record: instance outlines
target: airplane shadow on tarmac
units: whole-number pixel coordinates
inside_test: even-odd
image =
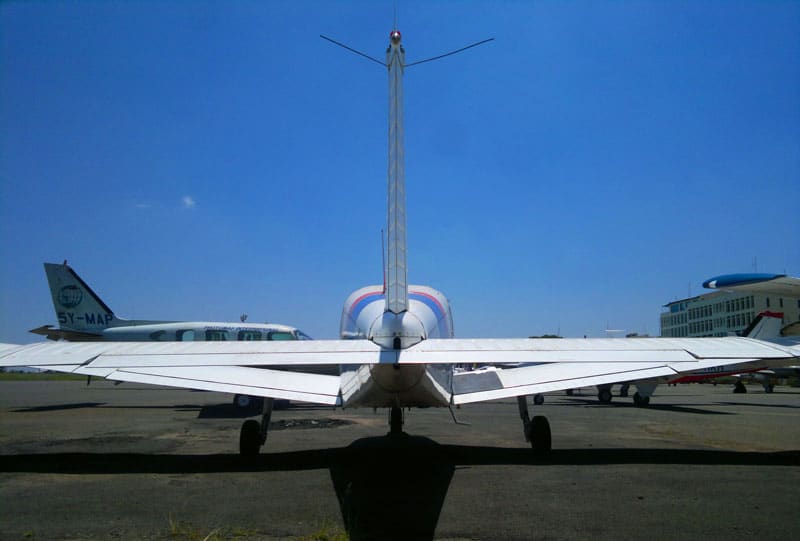
[[[691,407],[674,404],[663,404],[651,403],[645,409],[656,411],[666,411],[680,413],[684,413],[708,415],[733,415],[733,412],[718,411]],[[602,403],[595,398],[568,398],[564,399],[569,403],[556,404],[555,406],[572,406],[580,404],[586,407],[611,408],[636,408],[632,401],[624,399],[620,401],[608,403]]]
[[[188,404],[166,405],[109,405],[103,402],[82,402],[78,403],[53,404],[11,410],[15,413],[29,413],[46,412],[90,408],[115,409],[132,409],[153,410],[157,409],[181,411],[198,411],[198,419],[225,419],[248,418],[261,413],[261,406],[260,401],[249,407],[237,407],[232,404],[214,404],[210,405]],[[335,408],[297,403],[290,403],[281,404],[276,410],[309,411],[331,411]]]
[[[0,455],[0,472],[56,473],[61,474],[194,474],[198,473],[294,471],[328,469],[350,539],[432,539],[451,480],[457,468],[488,465],[528,465],[535,467],[578,465],[640,464],[800,466],[800,450],[768,453],[706,450],[655,449],[557,449],[546,455],[536,455],[530,449],[453,445],[442,445],[428,438],[403,434],[359,439],[346,447],[263,454],[248,460],[233,454],[211,455],[158,455],[123,453],[65,453],[14,455]]]

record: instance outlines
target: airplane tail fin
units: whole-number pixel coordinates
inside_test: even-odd
[[[742,336],[750,338],[763,339],[779,338],[782,334],[781,331],[782,325],[783,313],[779,313],[764,311],[757,315],[746,329],[742,332]]]
[[[91,334],[100,332],[106,328],[116,326],[122,322],[113,312],[66,262],[62,264],[45,263],[44,265],[55,311],[61,329]]]
[[[386,311],[398,314],[406,311],[408,307],[408,293],[406,255],[406,204],[404,174],[403,117],[403,91],[402,80],[404,64],[404,51],[400,43],[400,33],[394,30],[391,35],[391,41],[387,54],[387,63],[389,78],[389,135],[388,162],[388,225],[387,235],[388,239],[386,289]]]

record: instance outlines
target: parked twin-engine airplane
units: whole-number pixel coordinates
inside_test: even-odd
[[[44,336],[51,340],[86,341],[216,341],[309,340],[309,336],[296,328],[284,325],[268,323],[264,324],[239,322],[128,320],[119,318],[66,262],[62,264],[45,263],[44,267],[59,327],[55,328],[48,324],[29,331]]]
[[[437,289],[407,284],[405,199],[402,140],[402,74],[405,64],[400,32],[393,30],[386,58],[390,84],[388,210],[388,242],[384,285],[370,286],[354,291],[344,303],[340,330],[342,340],[267,342],[91,343],[43,343],[24,346],[1,345],[0,366],[28,366],[120,380],[266,397],[261,421],[247,420],[242,427],[239,450],[246,455],[256,455],[266,439],[273,399],[281,398],[348,407],[389,407],[390,433],[402,432],[402,408],[453,405],[517,396],[525,437],[536,451],[551,449],[550,425],[544,416],[529,417],[526,396],[538,393],[631,380],[673,378],[677,374],[716,366],[735,365],[743,370],[788,362],[800,356],[800,341],[772,343],[740,337],[697,339],[638,338],[624,339],[453,339],[453,319],[447,299]],[[282,370],[283,365],[340,366],[339,375]],[[499,368],[493,371],[456,371],[456,365],[490,363]]]
[[[88,341],[246,341],[310,340],[311,338],[299,329],[285,325],[270,323],[245,323],[245,318],[240,322],[135,320],[120,319],[79,275],[65,261],[61,264],[45,263],[44,267],[59,328],[46,324],[30,331],[44,336],[51,340]],[[239,408],[250,408],[253,401],[250,396],[234,393],[233,404]],[[329,374],[335,367],[328,367]]]

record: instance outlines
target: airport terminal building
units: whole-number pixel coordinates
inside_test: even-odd
[[[758,314],[766,311],[781,314],[784,326],[800,320],[800,298],[755,292],[714,291],[706,294],[675,301],[665,305],[666,310],[660,314],[661,337],[716,337],[742,333]]]

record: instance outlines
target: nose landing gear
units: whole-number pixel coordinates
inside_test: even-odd
[[[390,435],[399,435],[403,433],[402,429],[403,423],[403,413],[400,407],[395,406],[391,408],[389,416]]]

